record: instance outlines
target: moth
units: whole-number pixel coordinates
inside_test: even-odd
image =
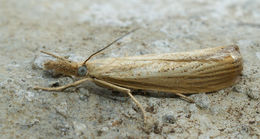
[[[92,81],[97,85],[128,94],[142,112],[144,120],[146,119],[145,109],[142,106],[131,93],[131,89],[153,90],[172,93],[188,101],[192,102],[194,101],[184,94],[190,94],[206,92],[211,92],[226,88],[234,84],[241,73],[243,66],[242,58],[239,49],[237,45],[222,46],[213,48],[202,49],[189,52],[170,53],[158,54],[152,54],[128,57],[111,58],[91,60],[91,58],[110,46],[115,42],[134,31],[132,31],[114,41],[107,46],[93,54],[83,62],[78,62],[70,61],[62,57],[46,52],[42,52],[57,59],[48,61],[44,65],[45,69],[54,71],[56,73],[77,77],[81,77],[81,79],[73,83],[54,88],[36,87],[34,88],[49,91],[61,91],[67,88],[77,86],[86,81]]]

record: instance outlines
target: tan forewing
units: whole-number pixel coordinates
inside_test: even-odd
[[[224,46],[199,50],[191,52],[173,53],[154,55],[146,55],[131,57],[100,59],[88,62],[87,65],[90,76],[117,85],[128,88],[150,90],[156,90],[160,91],[182,93],[186,94],[190,93],[209,92],[221,89],[233,85],[242,70],[242,59],[238,47],[234,45],[230,46]]]

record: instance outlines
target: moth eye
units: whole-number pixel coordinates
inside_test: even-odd
[[[87,72],[87,67],[84,65],[78,68],[78,75],[81,76],[85,76]]]

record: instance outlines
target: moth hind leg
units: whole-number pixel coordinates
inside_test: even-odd
[[[196,102],[192,99],[183,94],[174,92],[174,94],[189,102],[191,103],[195,103]]]
[[[146,113],[143,107],[136,99],[132,94],[130,89],[125,88],[109,83],[101,80],[95,79],[94,78],[94,82],[105,87],[112,89],[117,91],[126,93],[129,97],[130,95],[130,97],[139,108],[142,112],[144,120],[144,123],[146,123],[147,116],[146,118]]]

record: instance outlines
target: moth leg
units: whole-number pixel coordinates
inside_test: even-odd
[[[39,89],[47,91],[62,91],[68,88],[77,86],[84,82],[90,80],[94,80],[91,78],[85,78],[80,80],[79,80],[69,84],[63,86],[57,87],[48,88],[42,87],[37,87],[39,86],[34,87],[34,89],[39,90]]]
[[[118,86],[104,81],[96,79],[94,79],[94,82],[98,84],[100,84],[105,87],[113,89],[113,90],[125,93],[129,95],[131,99],[132,99],[142,112],[145,124],[146,122],[146,114],[144,108],[142,106],[131,93],[131,90],[129,89]]]
[[[174,94],[189,102],[191,103],[195,103],[195,101],[193,99],[189,98],[186,96],[180,93],[178,93],[174,92]]]

